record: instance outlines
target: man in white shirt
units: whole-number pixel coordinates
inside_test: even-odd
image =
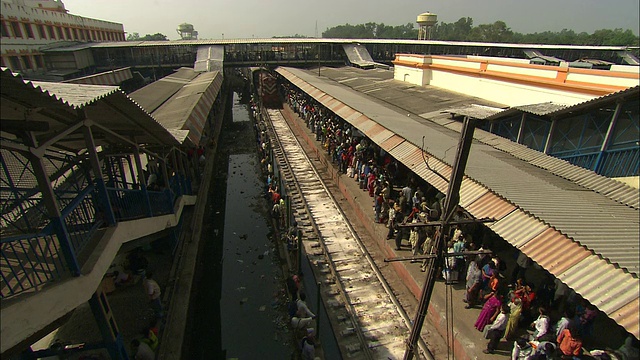
[[[567,309],[563,314],[563,315],[556,324],[554,328],[555,328],[555,337],[557,338],[564,329],[568,328],[571,321],[570,319],[574,317],[569,313],[569,309]]]
[[[300,293],[299,298],[296,303],[298,309],[297,313],[298,317],[304,318],[307,317],[314,318],[316,317],[314,313],[310,311],[306,303],[306,294],[304,293]]]
[[[547,339],[547,333],[549,332],[550,322],[549,318],[546,314],[546,309],[543,307],[539,307],[539,316],[531,325],[534,329],[531,340],[541,341]]]
[[[500,313],[493,322],[493,323],[488,326],[487,335],[486,337],[489,339],[489,343],[487,345],[487,349],[482,351],[487,354],[492,354],[496,350],[501,338],[503,337],[506,327],[508,319],[507,313],[508,311],[508,306],[505,304],[503,304]]]

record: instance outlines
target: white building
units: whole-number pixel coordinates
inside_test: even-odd
[[[36,72],[43,72],[47,69],[41,49],[45,47],[57,46],[65,43],[113,41],[125,41],[125,35],[124,28],[122,24],[69,14],[61,0],[1,0],[0,17],[1,41],[0,45],[1,55],[1,66],[9,68],[14,71],[23,73]]]

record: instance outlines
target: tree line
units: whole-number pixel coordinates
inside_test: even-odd
[[[640,38],[629,29],[603,29],[597,30],[590,34],[586,32],[577,33],[569,29],[564,29],[560,31],[547,31],[524,34],[511,30],[504,21],[497,21],[491,24],[473,25],[473,19],[469,17],[463,17],[455,22],[449,23],[442,22],[435,25],[431,30],[431,39],[447,41],[467,41],[513,43],[551,44],[566,45],[595,45],[640,46]],[[348,24],[336,26],[328,29],[322,33],[322,38],[350,38],[373,39],[417,39],[418,31],[411,22],[405,25],[393,26],[371,22],[364,24],[352,25]]]
[[[148,34],[144,36],[140,36],[138,32],[129,33],[126,39],[128,41],[167,41],[169,40],[166,35],[160,33],[152,34],[154,35]]]

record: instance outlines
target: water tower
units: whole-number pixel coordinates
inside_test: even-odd
[[[198,33],[194,28],[192,24],[184,23],[179,25],[177,31],[180,36],[182,40],[197,40]]]
[[[417,22],[419,26],[418,40],[430,40],[431,36],[431,30],[433,26],[437,23],[437,15],[429,12],[425,12],[417,16]]]

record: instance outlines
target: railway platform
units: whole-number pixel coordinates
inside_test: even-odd
[[[480,308],[465,309],[465,304],[462,300],[465,292],[464,284],[454,285],[445,285],[443,281],[438,281],[436,285],[432,296],[427,316],[427,320],[438,333],[445,345],[438,344],[440,353],[435,358],[446,357],[456,359],[492,359],[510,357],[512,344],[503,340],[494,354],[486,354],[482,352],[486,347],[487,342],[482,333],[477,330],[473,326],[480,312]],[[367,192],[360,189],[357,182],[352,178],[338,172],[337,167],[331,163],[331,159],[315,140],[310,130],[304,126],[304,122],[285,104],[282,112],[285,118],[298,137],[310,157],[318,160],[332,179],[339,190],[342,197],[348,202],[360,223],[377,244],[383,256],[389,258],[411,256],[410,247],[403,247],[400,251],[396,251],[393,240],[386,240],[387,230],[384,224],[378,224],[374,222],[373,200],[369,197]],[[410,292],[418,299],[426,277],[425,273],[420,271],[420,263],[411,263],[407,261],[390,263],[401,280]],[[446,349],[447,331],[449,335],[449,354]],[[448,313],[453,313],[453,319],[447,317],[447,306],[451,307]],[[412,319],[415,315],[415,309],[410,314]]]

